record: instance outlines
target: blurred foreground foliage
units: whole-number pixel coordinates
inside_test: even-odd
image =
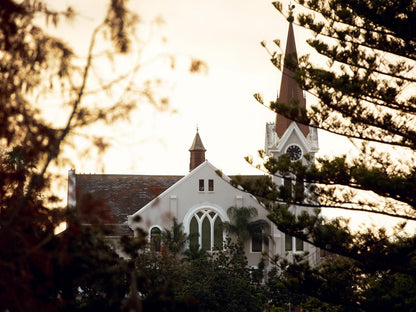
[[[159,80],[150,80],[138,86],[135,77],[143,65],[134,53],[133,48],[138,43],[137,36],[138,15],[130,11],[123,0],[111,0],[101,23],[92,31],[85,57],[72,48],[79,44],[73,41],[71,46],[62,39],[50,34],[62,24],[81,17],[71,6],[62,10],[50,9],[46,1],[28,0],[23,1],[5,0],[0,3],[0,270],[0,311],[59,311],[94,310],[115,311],[127,309],[126,301],[132,288],[131,275],[132,267],[118,255],[105,238],[107,231],[102,225],[111,221],[104,203],[92,202],[87,210],[95,212],[93,225],[85,226],[91,220],[91,216],[62,206],[61,199],[55,192],[57,188],[56,168],[72,165],[64,152],[75,143],[74,138],[84,129],[98,123],[110,125],[116,121],[127,118],[139,100],[148,102],[162,110],[167,104],[166,98],[154,96]],[[89,147],[101,152],[109,145],[103,136],[89,137]],[[197,72],[204,69],[203,61],[191,60],[189,72]],[[133,58],[128,67],[117,64],[123,58]],[[134,239],[137,248],[144,244],[144,235]],[[61,224],[66,224],[66,230],[60,233],[55,232]],[[115,68],[119,70],[109,75],[108,68]],[[101,70],[104,61],[107,77]]]

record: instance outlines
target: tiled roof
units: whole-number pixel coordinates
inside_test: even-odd
[[[110,207],[112,216],[119,225],[116,232],[120,235],[123,234],[131,234],[127,224],[127,216],[133,214],[184,176],[138,175],[122,175],[100,174],[76,174],[77,207],[81,199],[87,196],[92,200],[100,200]]]

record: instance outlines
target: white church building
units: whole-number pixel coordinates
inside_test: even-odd
[[[183,176],[142,175],[77,174],[74,169],[69,171],[68,182],[68,205],[77,207],[86,198],[105,202],[114,217],[115,238],[124,235],[134,235],[137,227],[147,232],[149,240],[165,229],[170,229],[174,218],[183,225],[183,232],[196,238],[201,249],[210,250],[223,243],[226,234],[219,225],[223,222],[230,221],[226,211],[231,207],[256,207],[259,219],[264,219],[270,223],[269,229],[271,238],[267,244],[254,239],[246,242],[244,248],[250,266],[256,266],[265,251],[270,257],[276,254],[290,259],[294,254],[308,252],[309,263],[315,264],[320,261],[319,251],[313,246],[293,237],[286,236],[281,232],[267,219],[268,211],[250,194],[230,184],[231,177],[219,172],[215,166],[205,159],[206,150],[197,129],[195,137],[190,149],[190,172]],[[301,160],[306,153],[313,160],[318,148],[318,138],[316,129],[296,123],[280,115],[276,115],[276,123],[266,123],[265,152],[275,158],[287,152],[293,161]],[[291,104],[295,98],[299,106],[306,107],[306,101],[302,91],[292,77],[292,72],[284,65],[278,101]],[[290,22],[285,55],[296,55],[296,48],[292,24]],[[285,182],[284,178],[273,177],[273,182],[280,186]],[[252,179],[269,177],[264,175],[244,177]],[[293,207],[296,213],[306,208]],[[139,215],[140,222],[135,221]]]

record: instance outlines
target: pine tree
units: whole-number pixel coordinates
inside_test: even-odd
[[[411,228],[409,233],[404,232],[405,222],[416,221],[416,174],[414,167],[416,140],[415,132],[416,92],[416,3],[412,0],[398,1],[346,0],[314,1],[300,0],[297,4],[296,18],[291,9],[287,20],[311,31],[313,35],[307,42],[321,58],[316,62],[313,55],[285,59],[285,64],[294,71],[294,77],[300,86],[317,100],[305,110],[288,103],[271,102],[270,109],[300,123],[348,138],[357,148],[357,155],[329,156],[317,159],[316,163],[308,167],[301,166],[301,162],[291,162],[284,157],[273,159],[261,154],[265,159],[265,167],[272,175],[283,176],[289,173],[304,181],[307,191],[303,206],[310,207],[309,213],[296,216],[289,212],[291,205],[303,205],[270,182],[261,189],[254,190],[259,199],[263,201],[270,212],[270,218],[281,231],[298,237],[332,254],[348,258],[353,264],[356,283],[352,286],[360,290],[342,303],[353,311],[360,309],[374,311],[375,294],[383,294],[385,308],[408,310],[413,303],[403,297],[397,303],[397,289],[405,290],[415,283],[416,236]],[[330,220],[323,219],[321,210],[326,208],[338,209],[343,216],[347,212],[362,212],[388,217],[395,222],[396,226],[388,230],[381,226],[369,227],[356,232],[350,229],[347,222],[341,218]],[[309,274],[297,274],[297,286],[311,283],[317,287],[303,287],[303,291],[325,300],[338,298],[324,294],[328,280],[328,269],[310,269]],[[318,198],[320,203],[312,206],[307,196]],[[282,3],[274,2],[274,6],[283,14]],[[272,61],[280,70],[280,65],[273,53]],[[391,288],[384,287],[387,283],[391,280]],[[388,293],[394,288],[395,294]],[[397,306],[392,308],[394,299]]]

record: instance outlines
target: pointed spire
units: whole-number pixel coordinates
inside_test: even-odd
[[[286,63],[287,59],[297,62],[297,53],[295,40],[293,26],[293,14],[291,10],[294,10],[290,3],[289,8],[292,19],[288,19],[290,20],[287,38],[285,54],[285,61],[282,74],[282,78],[281,82],[280,91],[278,95],[277,101],[285,103],[287,105],[291,105],[292,100],[298,100],[299,107],[304,108],[306,107],[306,101],[303,95],[303,91],[297,84],[293,77],[294,74],[292,70],[290,70]],[[278,136],[281,137],[289,126],[292,121],[281,115],[277,114],[276,119],[276,131]],[[308,126],[298,124],[302,132],[306,137],[310,131]]]
[[[196,130],[196,134],[193,141],[192,145],[189,150],[190,151],[194,151],[199,150],[206,151],[205,147],[204,147],[201,139],[199,134],[199,130],[197,126]]]
[[[200,137],[198,128],[197,126],[196,133],[192,145],[189,150],[190,152],[190,171],[191,171],[197,167],[205,161],[205,154],[206,150],[204,146]]]

